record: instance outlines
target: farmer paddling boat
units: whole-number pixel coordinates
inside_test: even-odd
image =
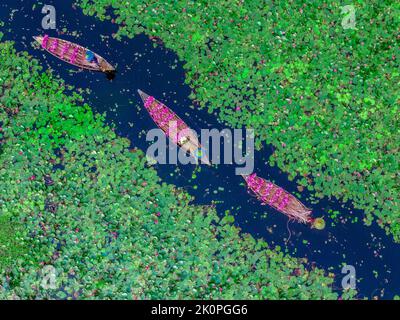
[[[196,159],[199,159],[203,164],[211,165],[201,145],[198,140],[197,136],[182,119],[169,108],[154,98],[140,90],[137,90],[143,102],[145,107],[153,120],[162,131],[176,144],[185,151],[190,154]]]
[[[102,72],[106,74],[110,77],[115,75],[115,68],[102,57],[86,48],[79,45],[62,39],[46,36],[36,36],[32,37],[41,45],[41,47],[56,57],[68,63],[83,69],[94,71]]]

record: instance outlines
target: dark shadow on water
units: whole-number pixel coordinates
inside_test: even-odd
[[[107,80],[111,80],[110,81],[114,80],[117,74],[117,71],[115,70],[113,71],[111,71],[105,72]]]

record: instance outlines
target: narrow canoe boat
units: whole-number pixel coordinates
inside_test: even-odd
[[[190,129],[186,123],[169,108],[154,98],[140,90],[137,90],[143,102],[145,107],[156,124],[171,140],[185,151],[190,154],[196,159],[198,159],[203,163],[209,165],[211,164],[208,159],[200,143],[199,143],[197,135]]]
[[[289,217],[289,219],[298,221],[299,223],[310,224],[317,229],[324,229],[325,224],[322,218],[312,218],[311,215],[312,210],[308,208],[295,197],[284,189],[265,179],[260,177],[259,177],[254,173],[250,175],[242,175],[248,187],[263,204],[267,204],[282,213]]]
[[[56,57],[68,63],[83,69],[102,72],[108,74],[115,74],[115,68],[110,64],[101,56],[79,45],[62,39],[46,36],[37,36],[33,37],[44,49]]]

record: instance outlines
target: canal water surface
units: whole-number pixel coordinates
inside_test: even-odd
[[[139,35],[133,39],[115,40],[111,35],[117,31],[117,26],[108,21],[104,22],[85,15],[68,1],[45,1],[49,5],[53,4],[56,9],[56,30],[44,31],[41,27],[43,3],[29,0],[3,0],[0,5],[0,19],[5,23],[3,40],[13,40],[18,51],[24,50],[40,61],[45,69],[51,68],[55,74],[77,88],[89,89],[90,93],[85,94],[86,101],[97,113],[106,113],[107,122],[114,125],[118,134],[129,139],[132,145],[145,151],[151,145],[146,140],[146,133],[156,126],[144,108],[137,91],[141,89],[164,103],[180,116],[187,124],[198,132],[202,129],[224,129],[224,125],[218,122],[216,114],[208,114],[206,110],[199,110],[189,98],[190,88],[184,83],[185,75],[183,64],[173,52],[161,46],[154,48],[153,42],[144,35]],[[295,182],[288,180],[288,176],[277,168],[268,165],[268,159],[273,151],[272,146],[266,145],[255,154],[255,172],[298,196],[303,203],[312,208],[314,216],[324,216],[327,226],[322,232],[294,222],[289,223],[287,217],[266,206],[262,206],[246,189],[240,176],[236,176],[233,165],[205,166],[183,165],[153,165],[160,177],[167,182],[183,188],[194,197],[194,204],[215,204],[219,215],[223,216],[228,209],[235,218],[235,224],[244,232],[252,234],[256,238],[264,238],[271,246],[279,246],[294,256],[307,258],[310,262],[335,274],[334,290],[341,291],[342,265],[353,265],[356,272],[358,297],[391,299],[395,294],[399,294],[400,282],[399,268],[400,262],[400,247],[374,223],[368,228],[361,223],[363,213],[353,209],[351,203],[344,203],[336,199],[323,199],[317,203],[311,200],[313,195],[305,191],[300,193]],[[32,36],[46,33],[81,44],[100,54],[117,66],[118,73],[114,81],[108,81],[103,74],[81,71],[34,47]],[[329,218],[327,210],[336,210],[342,213],[338,219]]]

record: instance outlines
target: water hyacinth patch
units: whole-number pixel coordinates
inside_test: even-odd
[[[396,241],[400,241],[399,197],[398,188],[398,163],[399,119],[397,90],[399,79],[398,22],[399,4],[388,1],[357,2],[354,6],[356,13],[356,28],[343,27],[342,2],[298,1],[280,2],[231,0],[218,3],[199,1],[175,1],[171,2],[137,1],[121,2],[106,0],[79,0],[78,3],[86,14],[95,15],[101,19],[111,19],[121,27],[114,36],[131,38],[140,33],[144,33],[176,52],[185,65],[186,81],[192,88],[192,98],[198,107],[207,108],[211,112],[218,111],[220,120],[234,127],[246,126],[255,129],[259,148],[263,142],[272,143],[276,150],[269,161],[291,175],[302,186],[314,191],[318,197],[335,197],[345,201],[351,200],[355,207],[364,210],[366,222],[375,219]],[[113,14],[109,15],[110,6]]]
[[[24,242],[21,237],[19,239],[19,233],[22,228],[20,224],[13,222],[8,214],[2,214],[0,217],[0,269],[3,269],[11,265],[15,260],[22,259],[26,252],[26,248]]]
[[[0,119],[3,141],[0,151],[0,215],[12,223],[12,233],[25,244],[21,250],[20,259],[6,261],[0,272],[0,298],[61,299],[171,299],[175,298],[190,299],[222,298],[227,299],[335,299],[339,296],[331,290],[333,279],[322,270],[304,263],[248,235],[241,235],[230,219],[220,220],[212,207],[190,205],[191,198],[186,192],[161,182],[154,170],[146,165],[146,158],[142,151],[129,152],[129,141],[118,137],[104,122],[104,116],[93,114],[89,106],[80,104],[82,98],[78,93],[66,94],[65,83],[42,71],[38,63],[25,53],[16,53],[11,42],[0,43]],[[47,271],[55,269],[55,282],[48,286],[42,281]],[[9,243],[0,236],[1,245]],[[19,230],[14,227],[21,224],[25,226]]]

